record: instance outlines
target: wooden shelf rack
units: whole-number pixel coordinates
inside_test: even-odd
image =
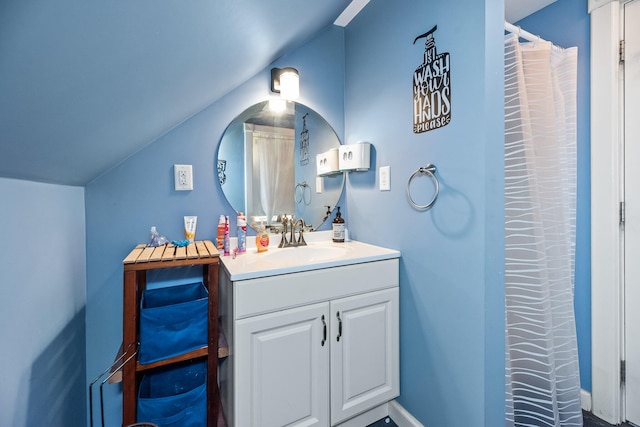
[[[132,355],[136,350],[139,339],[139,310],[142,293],[146,287],[146,272],[151,270],[187,266],[203,266],[203,282],[208,291],[208,341],[206,346],[181,355],[149,364],[139,364],[136,354],[122,369],[123,395],[123,426],[136,423],[137,393],[143,373],[147,370],[184,361],[207,357],[207,427],[225,426],[220,400],[217,377],[218,369],[218,358],[228,355],[228,349],[218,321],[218,279],[219,253],[212,241],[206,240],[192,243],[185,247],[180,247],[170,244],[157,247],[148,247],[142,244],[136,246],[123,261],[124,276],[123,281],[123,338],[122,349],[128,349]]]

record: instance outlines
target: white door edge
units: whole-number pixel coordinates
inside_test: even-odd
[[[622,328],[621,239],[617,206],[622,199],[621,178],[622,174],[620,146],[621,142],[621,117],[620,74],[618,62],[618,52],[621,29],[620,20],[621,2],[613,1],[591,11],[591,230],[592,362],[592,413],[613,425],[623,421],[621,385],[619,372],[622,353]]]

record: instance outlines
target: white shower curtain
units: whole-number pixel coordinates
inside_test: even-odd
[[[574,312],[574,282],[576,195],[576,115],[577,48],[562,49],[544,41],[520,43],[516,34],[507,34],[505,38],[505,235],[506,329],[506,426],[582,426],[578,357]]]

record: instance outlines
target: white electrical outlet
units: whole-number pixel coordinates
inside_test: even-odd
[[[174,164],[174,182],[176,191],[182,191],[193,190],[193,182],[192,165],[186,165]]]
[[[316,178],[316,193],[322,193],[323,191],[323,178],[319,176],[317,177]]]
[[[379,190],[382,191],[389,191],[390,189],[390,166],[384,166],[379,168]]]

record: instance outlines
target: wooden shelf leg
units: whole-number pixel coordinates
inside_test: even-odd
[[[219,404],[220,398],[219,394],[217,377],[218,369],[218,341],[219,337],[218,324],[218,264],[203,264],[203,278],[209,293],[208,300],[208,358],[207,369],[208,373],[207,386],[207,425],[210,427],[217,427],[219,415],[218,413],[220,408]]]
[[[146,285],[146,271],[125,271],[123,282],[123,315],[125,320],[123,323],[123,348],[128,350],[124,360],[127,360],[132,353],[137,351],[137,340],[139,317],[139,302],[141,294]],[[136,422],[138,377],[136,372],[137,356],[135,356],[124,365],[122,370],[123,390],[123,425],[128,425]]]

